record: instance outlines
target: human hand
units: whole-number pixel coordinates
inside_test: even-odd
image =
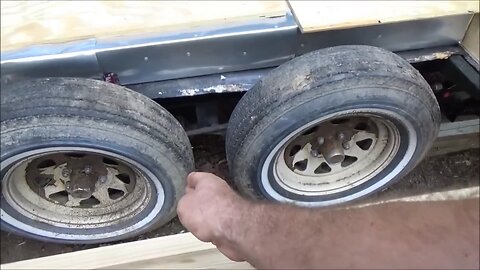
[[[243,255],[236,249],[232,239],[232,228],[235,224],[235,220],[242,216],[248,207],[248,202],[235,193],[224,180],[210,173],[192,172],[187,176],[187,184],[184,195],[179,202],[177,208],[178,217],[183,225],[200,240],[206,242],[212,242],[226,256],[230,259],[236,261],[244,261]]]

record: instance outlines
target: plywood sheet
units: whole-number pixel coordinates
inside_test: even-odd
[[[300,27],[303,32],[313,32],[362,26],[411,20],[423,19],[435,17],[478,12],[479,8],[478,0],[470,1],[368,1],[302,1],[288,0],[289,4]]]
[[[230,260],[218,251],[213,244],[201,242],[190,233],[180,234],[144,240],[120,244],[96,248],[51,256],[1,265],[1,269],[206,269],[254,269],[251,265],[245,262],[234,262]]]
[[[194,27],[199,25],[220,24],[230,21],[263,17],[271,17],[285,15],[288,8],[285,1],[1,1],[1,50],[19,48],[35,44],[60,42],[92,37],[118,36],[118,35],[165,31],[173,29]]]

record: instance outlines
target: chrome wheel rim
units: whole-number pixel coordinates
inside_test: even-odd
[[[112,152],[96,149],[80,147],[56,147],[26,152],[2,161],[2,171],[7,170],[2,178],[2,193],[4,198],[9,205],[24,218],[16,217],[2,208],[2,220],[13,226],[38,235],[62,239],[90,240],[113,237],[137,230],[151,221],[161,211],[164,201],[164,191],[161,183],[152,172],[133,160]],[[94,161],[101,160],[105,169],[105,174],[99,174],[92,195],[82,199],[72,197],[72,193],[68,191],[66,181],[68,168],[65,161],[73,158],[60,158],[71,155],[75,160],[80,157],[95,157]],[[60,233],[54,228],[78,230],[82,233]],[[35,185],[35,180],[44,180],[48,180]],[[37,221],[48,226],[35,226]],[[25,217],[34,223],[24,222]],[[84,229],[95,229],[95,231],[84,231]],[[92,165],[92,158],[88,164]],[[153,209],[146,209],[153,205]],[[32,178],[42,176],[38,179]],[[62,193],[58,196],[51,196]]]

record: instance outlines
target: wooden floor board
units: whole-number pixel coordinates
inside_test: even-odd
[[[451,1],[305,1],[289,0],[289,5],[292,10],[295,17],[301,28],[302,32],[312,32],[355,27],[411,20],[423,19],[436,17],[479,12],[478,1],[459,1],[455,0]]]
[[[16,49],[35,44],[56,43],[94,37],[106,37],[123,35],[170,31],[174,29],[185,29],[205,25],[222,25],[229,21],[246,20],[285,15],[288,9],[286,1],[277,1],[1,1],[1,46],[2,50]]]

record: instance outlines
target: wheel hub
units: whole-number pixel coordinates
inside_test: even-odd
[[[76,199],[89,199],[95,191],[96,184],[99,179],[107,176],[107,171],[106,166],[95,157],[91,156],[85,156],[75,159],[70,159],[67,163],[66,168],[62,169],[62,176],[64,177],[59,179],[64,183],[66,192]]]
[[[335,164],[343,162],[345,158],[344,151],[344,145],[348,145],[350,138],[346,138],[344,131],[339,131],[335,134],[328,134],[327,137],[318,137],[312,147],[313,152],[316,153],[320,152],[326,160],[328,164]],[[325,131],[321,133],[326,133]],[[318,146],[318,150],[316,149]],[[318,155],[315,157],[319,157]]]

